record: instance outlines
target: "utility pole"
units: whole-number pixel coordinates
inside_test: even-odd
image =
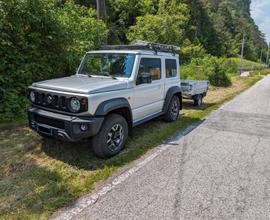
[[[102,19],[105,18],[106,12],[106,5],[105,0],[96,0],[97,8],[97,17],[98,19]]]
[[[269,52],[270,48],[270,44],[269,42],[267,55],[266,64],[268,68],[269,66]]]
[[[240,69],[240,75],[242,73],[243,67],[243,58],[244,52],[245,38],[245,34],[244,32],[243,37],[242,43],[241,54]]]

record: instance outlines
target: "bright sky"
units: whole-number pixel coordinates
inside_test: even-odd
[[[251,14],[256,23],[259,27],[259,28],[266,36],[267,42],[270,43],[270,0],[252,0],[251,7]]]

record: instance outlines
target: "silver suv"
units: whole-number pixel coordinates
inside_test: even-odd
[[[173,51],[177,50],[174,46],[137,41],[134,45],[126,45],[104,46],[101,50],[88,52],[85,55],[75,75],[67,77],[49,80],[33,83],[29,88],[29,96],[31,103],[29,110],[29,126],[36,131],[43,137],[51,137],[71,141],[77,141],[82,139],[91,137],[90,141],[96,155],[103,158],[107,158],[117,154],[124,148],[129,134],[131,134],[132,128],[147,121],[162,115],[164,116],[165,121],[171,122],[177,120],[182,106],[182,97],[180,85],[179,64],[179,56]]]

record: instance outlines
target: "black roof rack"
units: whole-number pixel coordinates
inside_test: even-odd
[[[101,49],[104,50],[152,50],[156,52],[154,53],[161,52],[169,52],[174,54],[178,52],[180,49],[181,48],[173,45],[162,44],[144,41],[138,40],[136,40],[129,45],[105,45],[101,46]]]

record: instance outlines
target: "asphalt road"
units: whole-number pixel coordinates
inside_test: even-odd
[[[229,219],[261,219],[270,219],[270,77],[268,76],[251,88],[213,113],[199,126],[187,135],[166,145],[166,149],[127,178],[122,182],[106,192],[93,203],[70,215],[73,219],[182,219]]]

